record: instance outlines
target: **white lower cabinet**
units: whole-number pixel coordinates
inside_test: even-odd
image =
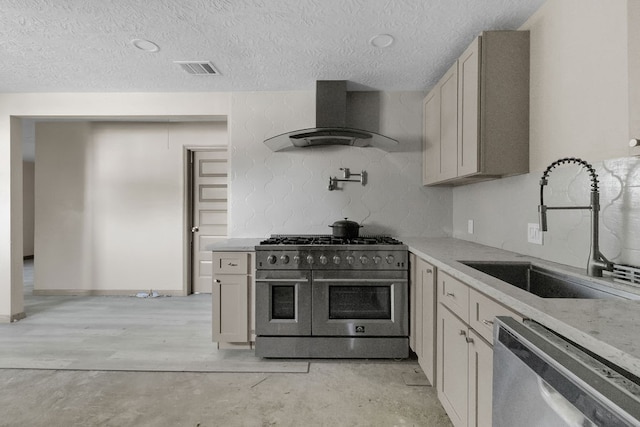
[[[437,392],[440,400],[452,422],[456,426],[468,426],[468,379],[469,375],[468,348],[466,337],[468,326],[444,306],[440,305],[438,309],[438,369]]]
[[[255,338],[254,329],[253,302],[254,288],[253,265],[255,257],[253,252],[213,252],[212,317],[212,340],[218,344],[218,348],[251,348]]]
[[[410,274],[410,347],[418,357],[418,362],[430,383],[435,385],[436,379],[436,356],[435,349],[436,319],[436,270],[434,266],[422,259],[411,253],[410,258],[411,269]]]
[[[458,427],[491,427],[493,365],[492,326],[495,316],[510,316],[521,321],[522,317],[513,311],[440,270],[437,275],[437,389],[438,397],[454,425]]]
[[[493,348],[473,330],[471,328],[468,333],[469,341],[469,359],[468,370],[469,376],[468,399],[468,426],[492,426],[492,393],[493,371]]]

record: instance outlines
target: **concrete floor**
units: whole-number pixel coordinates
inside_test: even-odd
[[[421,371],[415,360],[399,361],[346,360],[340,361],[310,360],[308,373],[286,373],[272,372],[250,373],[144,372],[129,371],[26,369],[0,369],[0,426],[228,426],[451,426],[450,422],[438,400],[433,387],[408,385],[407,378],[420,377]],[[8,330],[0,327],[0,338]]]

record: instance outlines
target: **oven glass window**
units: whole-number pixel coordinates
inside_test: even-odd
[[[295,319],[295,286],[272,286],[271,291],[272,306],[271,315],[271,319]]]
[[[331,286],[329,289],[329,319],[391,319],[391,286]]]

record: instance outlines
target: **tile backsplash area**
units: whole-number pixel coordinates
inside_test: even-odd
[[[229,237],[261,237],[273,234],[329,234],[332,222],[347,217],[362,224],[361,234],[387,234],[397,236],[446,236],[452,233],[452,191],[447,188],[426,188],[421,185],[422,92],[385,92],[380,94],[379,132],[400,141],[401,152],[388,153],[375,148],[362,148],[339,146],[305,148],[289,151],[273,152],[262,143],[264,139],[281,133],[315,126],[314,92],[239,92],[234,93],[230,126],[231,144],[230,214]],[[364,187],[358,182],[339,183],[339,190],[328,191],[330,176],[343,177],[340,168],[349,168],[354,173],[367,172],[367,182]]]
[[[590,251],[590,214],[588,210],[558,210],[548,211],[548,232],[543,233],[543,246],[527,243],[527,223],[538,223],[537,207],[539,203],[541,171],[525,175],[454,188],[453,193],[453,209],[454,237],[472,241],[581,268],[586,267]],[[594,163],[600,185],[600,251],[614,263],[640,266],[640,158],[628,157]],[[590,181],[586,170],[576,165],[561,165],[551,171],[545,191],[545,205],[552,206],[589,205]],[[474,233],[469,235],[467,227],[468,220],[474,220]]]

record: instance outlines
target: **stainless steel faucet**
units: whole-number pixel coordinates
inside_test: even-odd
[[[542,176],[540,183],[540,204],[538,208],[540,219],[540,228],[542,232],[547,232],[547,210],[591,210],[591,251],[587,267],[588,276],[601,277],[604,270],[613,271],[613,264],[599,251],[599,209],[600,211],[599,198],[598,179],[594,168],[587,162],[578,158],[564,158],[556,161],[547,167]],[[548,182],[548,176],[554,167],[568,163],[572,163],[580,165],[588,171],[591,181],[590,206],[546,206],[544,203],[544,188]]]

